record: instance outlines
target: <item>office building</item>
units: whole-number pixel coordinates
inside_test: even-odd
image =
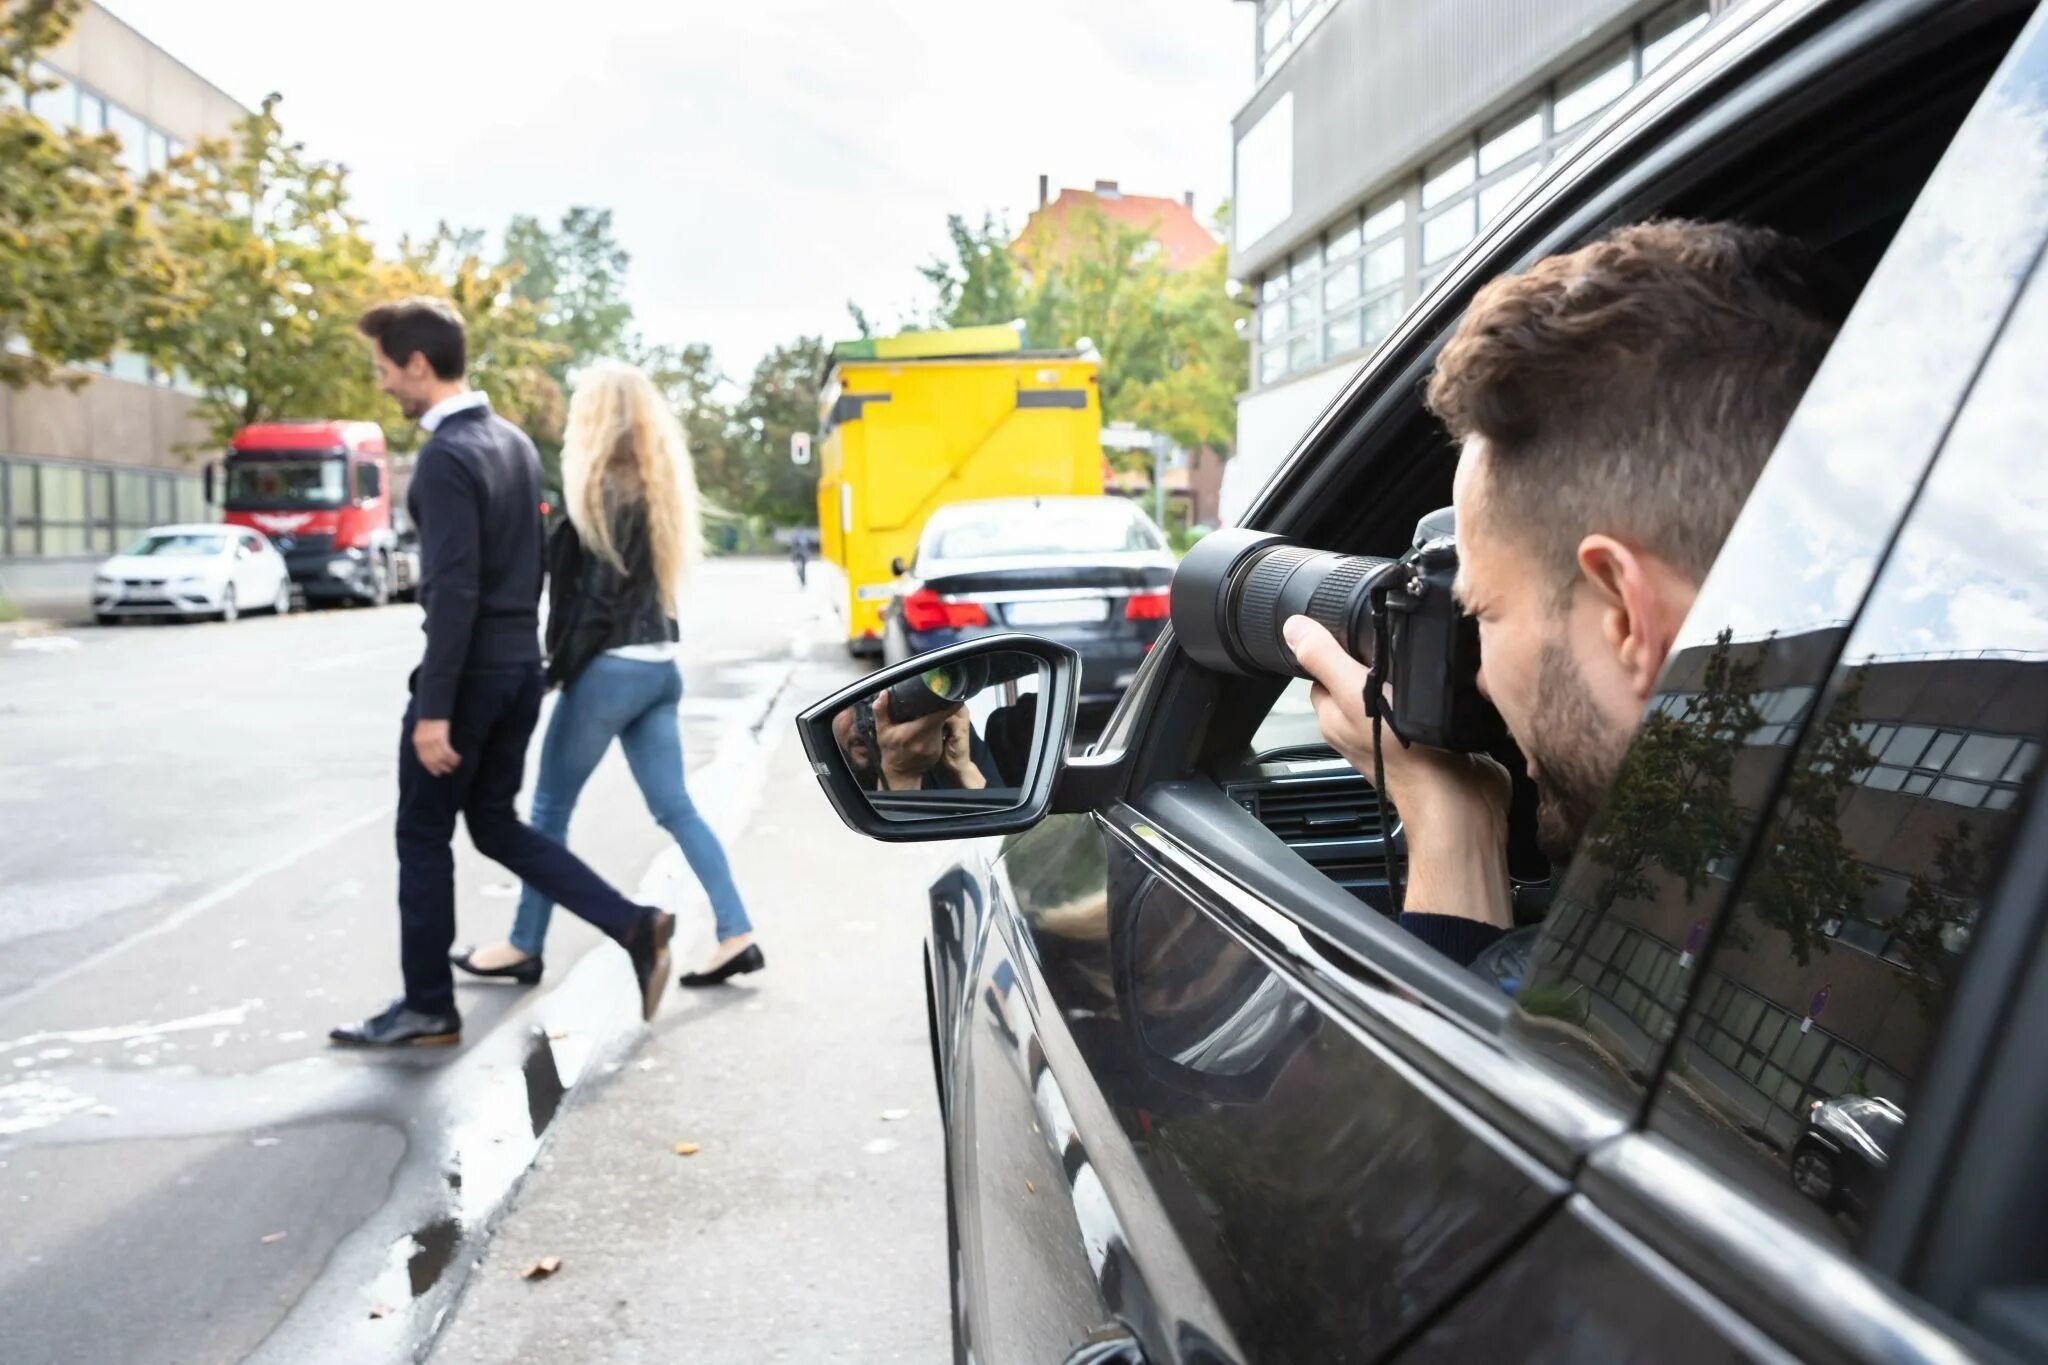
[[[1257,4],[1254,93],[1233,119],[1235,155],[1231,273],[1254,293],[1251,361],[1221,513],[1231,522],[1402,314],[1550,159],[1587,130],[1600,113],[1737,0],[1239,0]]]
[[[92,565],[150,524],[210,518],[197,468],[206,428],[193,417],[194,396],[178,379],[132,354],[117,353],[79,388],[0,389],[0,598],[31,614],[77,615],[88,609]],[[202,138],[225,136],[247,111],[234,100],[96,3],[85,6],[68,41],[46,55],[37,73],[52,86],[31,96],[30,109],[53,125],[115,134],[128,170],[139,178]]]

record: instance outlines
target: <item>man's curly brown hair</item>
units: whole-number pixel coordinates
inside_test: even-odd
[[[1560,590],[1574,581],[1579,541],[1594,531],[1617,535],[1702,579],[1833,338],[1834,328],[1809,256],[1798,243],[1771,230],[1732,224],[1665,220],[1624,227],[1579,250],[1543,259],[1524,272],[1495,279],[1480,291],[1437,361],[1426,399],[1455,439],[1484,438],[1489,476],[1482,515],[1537,550]]]

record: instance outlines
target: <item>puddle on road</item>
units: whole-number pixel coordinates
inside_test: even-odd
[[[412,1296],[418,1298],[431,1290],[454,1260],[461,1241],[461,1226],[453,1216],[444,1216],[416,1230],[406,1240],[413,1246],[406,1263]]]
[[[542,1135],[557,1112],[566,1093],[566,1088],[558,1071],[551,1042],[544,1030],[535,1029],[523,1067],[530,1123],[533,1136],[537,1139]]]

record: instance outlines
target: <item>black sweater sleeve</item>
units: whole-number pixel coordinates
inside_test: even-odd
[[[451,451],[424,451],[416,466],[410,496],[419,530],[423,580],[426,585],[426,647],[415,687],[416,717],[423,720],[447,720],[451,715],[476,623],[480,592],[481,494]]]
[[[1424,943],[1450,958],[1460,966],[1468,966],[1481,954],[1501,939],[1507,931],[1495,926],[1467,918],[1427,912],[1402,912],[1399,918],[1400,927]]]

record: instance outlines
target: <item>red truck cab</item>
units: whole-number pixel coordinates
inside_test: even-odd
[[[396,497],[382,428],[369,421],[316,420],[256,423],[236,432],[222,465],[207,469],[208,495],[222,506],[225,523],[261,530],[284,556],[293,581],[307,601],[358,601],[376,604],[413,594],[418,580],[418,552]]]

